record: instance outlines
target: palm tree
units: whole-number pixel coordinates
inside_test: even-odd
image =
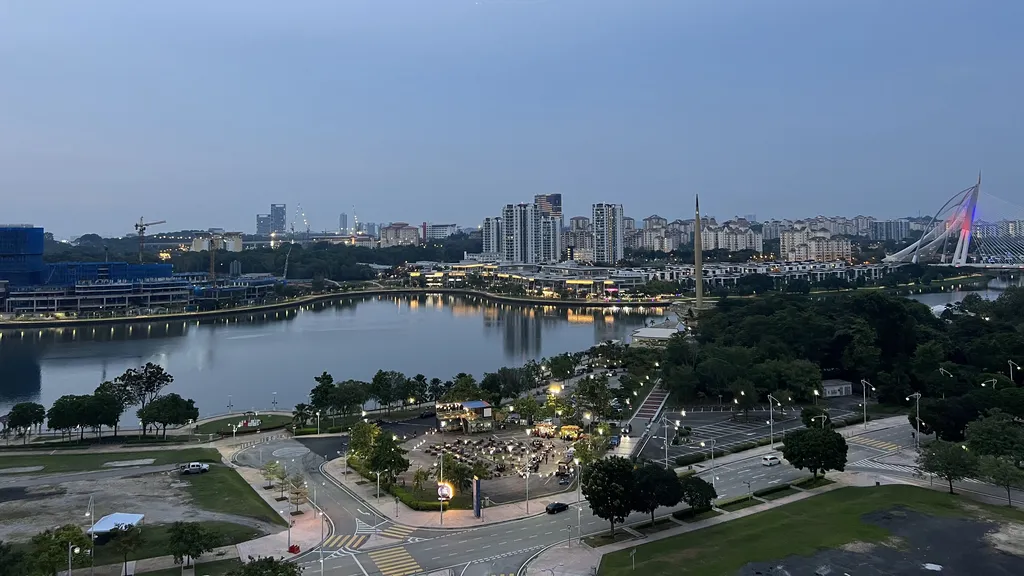
[[[412,479],[413,486],[415,490],[420,491],[423,489],[423,484],[429,480],[429,473],[421,467],[414,472]]]
[[[297,428],[301,428],[305,427],[307,423],[312,416],[312,407],[304,403],[298,403],[293,410],[293,425]]]
[[[436,377],[431,379],[427,389],[426,397],[429,401],[434,402],[438,401],[443,395],[445,391],[443,381],[439,378]]]

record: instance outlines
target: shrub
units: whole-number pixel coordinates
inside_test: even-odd
[[[687,508],[672,513],[672,517],[678,520],[684,520],[692,518],[707,511],[712,508],[701,509]]]
[[[758,490],[753,492],[753,495],[760,497],[784,491],[791,489],[790,488],[789,484],[782,484],[770,487]]]
[[[675,461],[676,466],[686,466],[701,462],[705,460],[706,455],[703,453],[692,453],[694,454],[685,455],[677,457]]]
[[[308,427],[304,428],[300,428],[293,430],[293,435],[296,436],[309,435],[313,435],[317,434],[317,429],[314,427]]]

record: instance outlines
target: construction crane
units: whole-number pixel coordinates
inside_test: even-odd
[[[145,222],[144,218],[140,217],[139,222],[134,224],[134,226],[137,232],[139,240],[139,262],[143,263],[143,254],[145,242],[145,233],[148,227],[166,223],[167,222],[163,220],[151,222]]]

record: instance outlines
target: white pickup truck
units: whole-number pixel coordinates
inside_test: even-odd
[[[182,474],[199,474],[209,472],[209,465],[204,463],[192,462],[193,463],[183,464],[179,466],[179,472]]]

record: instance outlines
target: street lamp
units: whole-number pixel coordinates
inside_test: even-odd
[[[818,419],[821,419],[822,423],[822,429],[826,428],[825,427],[825,424],[828,419],[828,415],[823,414],[811,417],[812,422]]]
[[[94,529],[96,521],[95,517],[94,496],[90,495],[85,516],[91,523],[89,533],[91,541],[91,554],[90,552],[91,559],[90,574],[94,574],[95,562],[95,542],[96,538]]]
[[[668,428],[668,424],[667,415],[662,415],[661,421],[663,428],[664,451],[665,457],[665,466],[667,470],[669,467],[668,444],[667,434]],[[679,420],[675,420],[675,426],[677,430],[681,422]],[[685,412],[683,412],[683,416],[685,416]]]
[[[71,576],[72,572],[72,565],[73,555],[76,555],[80,553],[80,547],[76,546],[72,543],[68,543],[68,576]]]
[[[817,405],[817,401],[819,396],[820,396],[820,392],[816,389],[813,391],[814,401],[814,405]]]
[[[874,386],[870,384],[867,380],[862,379],[861,381],[863,397],[863,421],[864,429],[867,429],[867,414],[866,409],[867,389],[871,388],[872,392],[876,390]]]
[[[317,433],[319,436],[320,432],[320,421],[321,413],[319,410],[316,412],[317,422]]]
[[[379,504],[380,492],[380,477],[382,472],[375,471],[375,473],[377,477],[377,495],[376,499],[378,504]]]
[[[906,397],[907,402],[912,398],[914,398],[916,402],[916,427],[917,431],[915,437],[915,449],[919,452],[920,432],[920,426],[921,422],[920,415],[920,400],[922,395],[920,392],[916,392]]]
[[[993,387],[994,390],[995,388],[996,390],[998,381],[996,379],[992,378],[985,381],[981,383],[981,386],[984,387],[988,384],[991,383]]]
[[[768,396],[770,412],[770,418],[769,422],[770,428],[770,449],[774,450],[774,407],[775,405],[771,403],[774,402],[781,408],[782,404],[777,398],[770,394]],[[791,397],[789,400],[791,401]]]
[[[1013,382],[1013,369],[1016,368],[1019,370],[1022,368],[1012,360],[1008,360],[1009,370],[1009,374],[1011,382]]]
[[[272,405],[275,412],[277,409],[277,392],[273,392],[273,396]]]
[[[581,524],[582,502],[581,492],[582,474],[582,466],[580,458],[576,458],[574,461],[576,465],[577,499],[578,525],[578,533],[581,543]],[[570,542],[571,540],[571,534],[570,536]]]
[[[716,487],[716,481],[714,459],[714,454],[716,443],[716,439],[708,439],[710,440],[700,442],[701,447],[705,447],[707,441],[711,443],[711,469],[712,473],[713,487]]]

